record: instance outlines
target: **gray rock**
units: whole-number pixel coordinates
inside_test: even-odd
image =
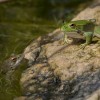
[[[42,46],[41,44],[41,51],[40,51],[35,64],[23,72],[20,82],[24,95],[29,97],[26,99],[29,100],[38,100],[36,99],[45,100],[84,100],[96,90],[99,88],[100,84],[99,78],[100,70],[99,72],[100,66],[100,44],[96,43],[88,46],[84,49],[80,49],[79,46],[79,44],[74,44],[64,45],[60,44],[60,41],[62,40],[55,40],[55,41],[43,44]]]

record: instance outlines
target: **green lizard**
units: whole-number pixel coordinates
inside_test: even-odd
[[[96,37],[97,37],[98,41],[100,38],[100,27],[98,24],[97,26],[95,22],[97,21],[94,19],[91,19],[87,20],[82,20],[72,21],[68,23],[66,22],[65,21],[61,28],[61,31],[65,32],[64,33],[64,43],[68,43],[68,41],[67,37],[69,37],[77,39],[85,39],[86,41],[83,45],[85,46],[91,43],[93,38]]]

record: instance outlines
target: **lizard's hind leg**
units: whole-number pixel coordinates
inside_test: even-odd
[[[92,41],[93,36],[93,32],[85,32],[84,35],[86,39],[86,43],[87,45],[91,43]]]
[[[93,34],[93,32],[86,32],[85,31],[84,36],[86,40],[87,41],[83,44],[81,44],[81,48],[83,48],[83,49],[92,42]]]

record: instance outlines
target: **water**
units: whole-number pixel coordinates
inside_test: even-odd
[[[64,15],[67,16],[67,20],[69,20],[73,17],[71,15],[74,11],[75,13],[75,8],[82,0],[41,0],[10,0],[12,1],[5,2],[0,4],[0,65],[13,54],[17,55],[18,54],[22,53],[24,49],[32,40],[41,35],[47,34],[47,33],[51,32],[58,27],[59,27],[62,19],[65,18]],[[15,72],[13,76],[15,80],[10,84],[5,81],[4,75],[0,74],[0,100],[11,100],[16,97],[22,95],[19,82],[21,76],[21,72],[28,66],[25,67],[25,62],[23,62],[23,63]],[[71,1],[73,2],[70,2]]]

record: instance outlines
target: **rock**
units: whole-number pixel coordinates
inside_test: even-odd
[[[24,54],[24,58],[28,60],[29,60],[29,64],[31,67],[31,63],[32,64],[36,61],[37,57],[38,56],[41,49],[40,46],[41,41],[41,37],[39,38],[36,40],[35,40],[25,49]]]
[[[75,45],[65,46],[67,47],[63,46],[62,49],[60,48],[60,50],[58,50],[56,49],[62,46],[60,46],[51,44],[52,45],[47,46],[49,45],[46,45],[47,50],[46,51],[48,57],[49,53],[52,53],[53,56],[50,55],[49,58],[48,63],[52,66],[50,67],[54,70],[54,74],[58,75],[59,76],[64,80],[68,79],[73,78],[73,76],[77,75],[81,75],[93,69],[96,69],[97,67],[100,68],[99,62],[100,58],[100,47],[99,47],[100,45],[98,44],[97,44],[93,46],[88,46],[83,50],[84,49],[79,49],[79,47]],[[95,56],[96,52],[99,52],[97,56],[99,57],[96,58]],[[97,51],[93,50],[96,48]],[[59,51],[58,53],[56,52]],[[53,66],[58,66],[56,67]],[[53,49],[53,53],[52,51]],[[94,58],[96,59],[93,59]]]
[[[51,70],[49,66],[48,68],[48,65],[44,63],[45,64],[37,64],[27,69],[22,75],[21,81],[20,81],[22,88],[22,89],[25,93],[26,94],[35,93],[40,91],[42,94],[43,90],[45,93],[47,91],[47,87],[50,88],[48,86],[52,84],[53,86],[54,82],[53,84],[55,78],[52,71]],[[28,80],[31,79],[33,80]],[[27,74],[27,78],[26,76]]]
[[[100,89],[96,91],[96,92],[89,96],[89,98],[85,100],[100,100]]]
[[[100,76],[99,78],[100,70],[100,44],[98,43],[93,44],[89,45],[83,49],[81,49],[80,50],[78,42],[77,44],[61,45],[60,42],[62,40],[54,40],[56,41],[44,43],[40,45],[41,47],[41,49],[37,58],[34,64],[29,68],[24,71],[21,78],[20,83],[22,88],[23,94],[23,95],[27,96],[27,100],[39,100],[37,99],[44,100],[84,100],[95,91],[99,88],[100,82]]]
[[[23,55],[24,53],[24,58],[28,60],[29,60],[29,66],[30,66],[34,63],[35,63],[38,57],[40,52],[42,52],[42,46],[47,43],[52,42],[56,40],[58,40],[64,35],[62,33],[58,34],[60,31],[60,29],[58,29],[53,32],[45,36],[41,37],[40,37],[32,42],[29,46],[25,49]],[[56,34],[56,38],[55,36]]]

